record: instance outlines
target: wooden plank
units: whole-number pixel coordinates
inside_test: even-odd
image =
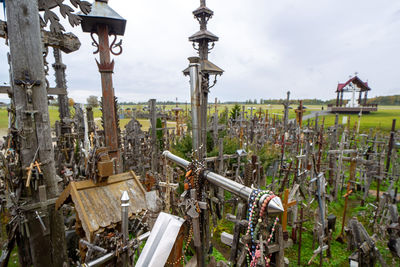
[[[99,187],[113,184],[125,181],[134,178],[134,174],[133,176],[129,171],[128,173],[124,173],[115,175],[109,177],[103,182],[95,184],[92,180],[87,180],[76,182],[75,183],[76,188],[78,191],[95,187]]]
[[[58,198],[56,202],[55,209],[57,210],[67,201],[70,196],[71,186],[71,182],[63,191]]]
[[[74,202],[75,206],[75,208],[79,207],[80,211],[81,211],[84,218],[81,218],[86,222],[85,224],[88,228],[89,236],[85,236],[89,239],[89,242],[91,242],[93,231],[91,227],[90,222],[88,216],[85,211],[85,207],[84,207],[82,202],[79,196],[78,191],[75,185],[77,183],[75,182],[70,182],[71,187],[70,189],[70,193]],[[77,209],[77,213],[79,214],[79,212]]]
[[[56,88],[51,87],[47,89],[47,94],[50,95],[67,95],[67,90],[65,88],[61,88],[55,87]],[[8,94],[12,92],[10,86],[0,86],[0,94]]]
[[[133,176],[139,186],[140,190],[144,193],[142,194],[146,194],[146,191],[139,179],[133,171],[131,170],[130,172]]]
[[[47,89],[48,96],[49,95],[67,95],[67,90],[64,88],[59,88],[57,87],[53,88],[51,87]]]
[[[10,88],[9,86],[0,86],[0,94],[9,94],[10,91],[11,93]]]
[[[70,53],[79,50],[81,44],[78,37],[76,36],[72,33],[56,33],[48,31],[42,30],[41,33],[42,41],[46,47],[47,46],[58,48],[62,51],[66,53]],[[7,22],[0,20],[0,37],[3,38],[7,38]]]
[[[66,53],[70,53],[79,50],[81,44],[77,36],[76,36],[72,33],[56,33],[42,30],[42,42],[47,46],[58,48],[62,51]]]
[[[6,38],[7,34],[7,23],[4,21],[0,20],[0,37],[2,38]]]

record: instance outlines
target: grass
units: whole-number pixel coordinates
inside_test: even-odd
[[[377,130],[381,130],[386,132],[390,131],[393,119],[400,119],[400,106],[379,106],[377,112],[373,112],[369,114],[363,114],[361,118],[360,131],[367,131],[371,128]],[[271,118],[274,116],[282,118],[283,114],[283,105],[266,105],[254,104],[250,105],[239,105],[244,106],[248,116],[251,112],[250,108],[254,106],[253,114],[258,114],[260,107],[264,114],[267,109]],[[348,116],[350,121],[351,128],[354,128],[354,123],[358,122],[358,114],[352,115],[339,115],[339,123],[342,123],[342,116]],[[325,126],[328,127],[334,125],[335,118],[335,114],[325,115]],[[307,105],[307,109],[304,115],[310,114],[313,111],[321,110],[322,106],[318,105]],[[227,107],[230,111],[235,104],[222,104],[217,106],[218,112],[220,115]],[[291,105],[292,109],[289,110],[289,118],[292,119],[296,117],[295,112],[297,105]],[[141,111],[144,105],[128,105],[126,106],[122,106],[124,109],[129,108],[135,108]],[[210,105],[211,107],[209,114],[215,112],[215,105]],[[166,105],[164,109],[169,110],[176,105]],[[186,111],[186,105],[180,104],[179,107]],[[190,109],[190,105],[188,104],[187,108]],[[324,106],[324,110],[326,110],[327,106]]]
[[[390,131],[393,119],[395,118],[400,119],[400,106],[380,106],[377,112],[373,112],[369,114],[364,114],[361,118],[360,131],[368,131],[371,127],[375,130],[381,130],[386,132]],[[275,116],[281,118],[283,114],[283,105],[263,105],[255,104],[253,105],[240,105],[245,106],[245,110],[250,114],[249,107],[254,107],[253,114],[256,114],[261,108],[264,114],[267,109],[270,117]],[[0,129],[8,129],[8,114],[6,108],[0,108]],[[51,125],[53,127],[56,120],[59,120],[59,116],[58,107],[54,106],[49,106],[49,113]],[[355,125],[353,124],[358,122],[358,115],[339,115],[339,123],[341,123],[343,116],[348,116],[350,120],[350,125],[352,129]],[[325,126],[328,127],[334,125],[335,115],[325,115]],[[321,110],[321,106],[317,105],[308,105],[307,110],[304,115],[310,114],[311,111]],[[218,105],[218,113],[224,112],[225,108],[232,109],[233,104],[226,104]],[[139,120],[142,125],[142,129],[146,132],[149,128],[149,120]],[[124,109],[129,108],[135,108],[141,111],[144,105],[125,105],[120,107]],[[294,110],[297,106],[292,104],[289,113],[289,118],[295,118],[295,114]],[[102,113],[99,108],[94,108],[94,118],[100,118]],[[125,126],[129,121],[129,119],[120,119],[120,126],[123,130]],[[166,105],[164,109],[169,110],[176,105]],[[168,127],[174,127],[174,122],[168,122]],[[185,105],[177,105],[185,111],[186,109]],[[209,112],[213,113],[215,109],[213,104]],[[71,109],[71,113],[73,114],[73,109]],[[190,105],[188,105],[188,109],[190,109]]]
[[[369,114],[364,114],[361,116],[360,131],[367,131],[371,128],[375,130],[379,130],[387,132],[391,131],[392,124],[392,120],[397,118],[398,121],[400,117],[400,107],[395,108],[391,106],[387,107],[380,107],[377,112],[373,112]],[[357,113],[352,115],[339,115],[339,123],[342,123],[343,116],[347,116],[350,121],[350,125],[351,129],[353,128],[355,123],[358,123],[358,117]],[[325,123],[326,127],[334,125],[335,115],[329,115],[325,117]]]

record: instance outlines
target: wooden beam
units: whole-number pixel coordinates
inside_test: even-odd
[[[0,86],[0,94],[7,94],[11,93],[11,89],[10,86]]]
[[[67,95],[67,93],[66,89],[63,88],[51,87],[47,89],[48,96],[49,95]],[[12,93],[10,86],[0,86],[0,94],[7,94]]]
[[[4,21],[0,20],[0,37],[2,38],[6,38],[7,34],[7,23]]]
[[[47,46],[58,48],[62,51],[68,54],[69,53],[79,50],[81,44],[77,36],[76,36],[72,33],[56,33],[43,30],[41,32],[42,41],[46,47]],[[2,38],[6,38],[7,36],[7,22],[0,20],[0,37]]]
[[[62,51],[68,54],[69,53],[77,51],[80,48],[81,44],[77,36],[76,36],[72,33],[56,33],[42,30],[42,40],[46,47],[47,46],[58,48]]]

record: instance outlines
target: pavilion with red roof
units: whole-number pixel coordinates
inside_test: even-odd
[[[367,104],[367,98],[368,92],[372,89],[368,86],[368,82],[364,82],[356,75],[348,80],[347,82],[338,84],[336,92],[337,93],[336,106],[332,105],[328,105],[328,111],[335,113],[357,113],[361,112],[364,113],[368,113],[372,111],[377,111],[377,104]],[[351,95],[350,100],[343,101],[344,93],[350,93]],[[356,95],[358,92],[358,98]]]

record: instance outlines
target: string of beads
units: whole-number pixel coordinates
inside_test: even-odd
[[[261,243],[257,242],[261,227],[263,222],[263,218],[266,218],[268,207],[268,203],[275,197],[276,197],[272,191],[256,189],[252,191],[249,199],[248,220],[249,221],[246,234],[247,235],[251,236],[251,242],[245,245],[248,251],[247,257],[247,266],[254,267],[257,265],[257,260],[261,257],[260,244]],[[274,233],[276,224],[280,219],[276,218],[271,228],[266,244],[268,245],[272,238]],[[265,257],[266,266],[269,266],[270,258]],[[259,202],[263,199],[262,203]]]
[[[173,266],[177,264],[178,262],[182,261],[183,266],[184,264],[184,257],[188,249],[188,247],[192,239],[193,235],[193,225],[194,224],[190,223],[190,228],[188,237],[186,241],[183,253],[180,257],[173,262],[171,262],[167,261],[166,264],[169,265]]]

